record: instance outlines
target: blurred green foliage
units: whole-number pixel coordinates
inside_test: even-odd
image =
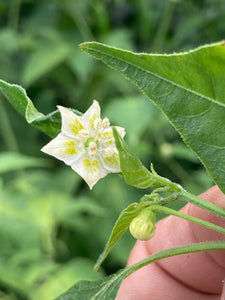
[[[127,132],[127,141],[147,167],[152,161],[159,174],[179,183],[193,193],[200,193],[213,184],[195,156],[183,143],[176,132],[161,113],[132,85],[115,72],[110,70],[81,51],[78,46],[81,42],[93,40],[130,50],[162,53],[187,50],[203,44],[218,41],[224,38],[225,26],[225,8],[223,0],[180,0],[175,1],[157,0],[39,0],[0,0],[0,78],[23,86],[38,109],[45,114],[54,110],[57,104],[78,109],[83,112],[89,107],[93,99],[97,99],[102,107],[102,115],[110,118],[112,124],[124,126]],[[92,280],[114,271],[123,266],[134,241],[128,234],[123,237],[104,264],[102,272],[96,274],[92,270],[94,262],[102,250],[114,223],[121,210],[132,202],[139,200],[143,193],[125,185],[122,179],[117,174],[110,175],[97,184],[91,193],[78,176],[69,168],[41,153],[39,149],[49,141],[48,137],[28,125],[10,106],[0,95],[0,242],[0,298],[5,300],[26,299],[52,299],[67,289],[76,281],[83,279]],[[177,203],[177,209],[184,203]]]

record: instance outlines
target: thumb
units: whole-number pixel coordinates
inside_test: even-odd
[[[157,300],[161,299],[206,300],[219,300],[222,292],[223,280],[225,276],[225,251],[222,250],[218,251],[214,251],[186,254],[172,257],[164,259],[149,265],[137,271],[124,280],[118,293],[117,300],[134,300],[138,298],[142,300],[152,299]],[[213,240],[220,240],[224,239],[224,235],[188,221],[174,216],[170,216],[156,223],[156,232],[153,238],[148,241],[138,241],[135,245],[131,253],[128,261],[128,265],[133,264],[150,255],[159,251],[170,248],[198,242]],[[203,219],[218,225],[225,227],[225,220],[194,205],[188,203],[181,211],[192,216]],[[225,207],[225,196],[216,186],[203,193],[200,197],[217,205]]]

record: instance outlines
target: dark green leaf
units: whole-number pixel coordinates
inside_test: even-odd
[[[88,281],[81,281],[76,284],[73,286],[66,292],[60,296],[55,299],[58,300],[67,300],[82,299],[82,300],[101,299],[110,300],[115,299],[118,289],[118,287],[113,284],[111,286],[111,282],[110,279],[116,277],[117,277],[116,274],[108,278],[107,276],[104,280],[90,282]],[[100,290],[100,294],[103,290],[103,296],[98,294]],[[106,292],[106,297],[104,294],[105,290]],[[120,280],[119,285],[122,284]],[[96,297],[97,294],[97,299]]]
[[[59,111],[57,110],[47,115],[40,113],[34,106],[32,102],[27,95],[25,90],[21,86],[14,84],[10,84],[0,79],[0,89],[4,95],[14,108],[25,118],[28,123],[36,127],[50,136],[54,137],[60,132],[61,128],[61,117]],[[74,110],[74,112],[80,115],[80,113]]]
[[[131,52],[118,49],[94,42],[81,44],[81,48],[114,69],[118,70],[127,78],[137,85],[141,90],[145,94],[162,110],[181,135],[186,144],[197,154],[213,179],[225,193],[225,184],[224,180],[225,174],[225,95],[224,83],[225,77],[225,44],[222,42],[198,48],[189,52],[169,55],[137,54]]]

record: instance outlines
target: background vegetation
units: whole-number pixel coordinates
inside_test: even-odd
[[[93,40],[129,50],[162,53],[185,51],[203,44],[223,40],[225,30],[225,8],[223,0],[190,0],[186,1],[146,0],[52,0],[46,1],[18,0],[2,1],[0,5],[0,78],[23,86],[38,109],[45,113],[51,112],[58,104],[75,108],[83,112],[89,107],[93,99],[97,99],[102,107],[102,115],[110,118],[111,123],[125,127],[127,132],[126,140],[148,167],[151,161],[159,174],[179,183],[188,190],[198,194],[212,185],[211,180],[193,153],[187,149],[176,132],[161,113],[132,85],[115,72],[110,70],[81,51],[78,46],[81,42]],[[97,274],[92,271],[93,264],[102,250],[114,223],[121,210],[130,203],[139,200],[143,193],[125,185],[122,179],[117,174],[110,175],[98,183],[90,193],[87,186],[70,168],[40,152],[40,148],[48,142],[49,138],[28,125],[10,106],[0,95],[0,269],[0,299],[8,300],[23,299],[52,299],[64,291],[77,280],[86,279],[96,279],[113,272],[124,265],[135,239],[126,234],[115,248],[103,266],[102,272]],[[178,202],[176,209],[184,204]]]

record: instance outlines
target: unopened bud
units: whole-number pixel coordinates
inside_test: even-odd
[[[148,240],[154,235],[155,231],[155,214],[149,209],[151,208],[146,208],[136,217],[131,221],[129,228],[131,235],[135,238],[139,240]]]

